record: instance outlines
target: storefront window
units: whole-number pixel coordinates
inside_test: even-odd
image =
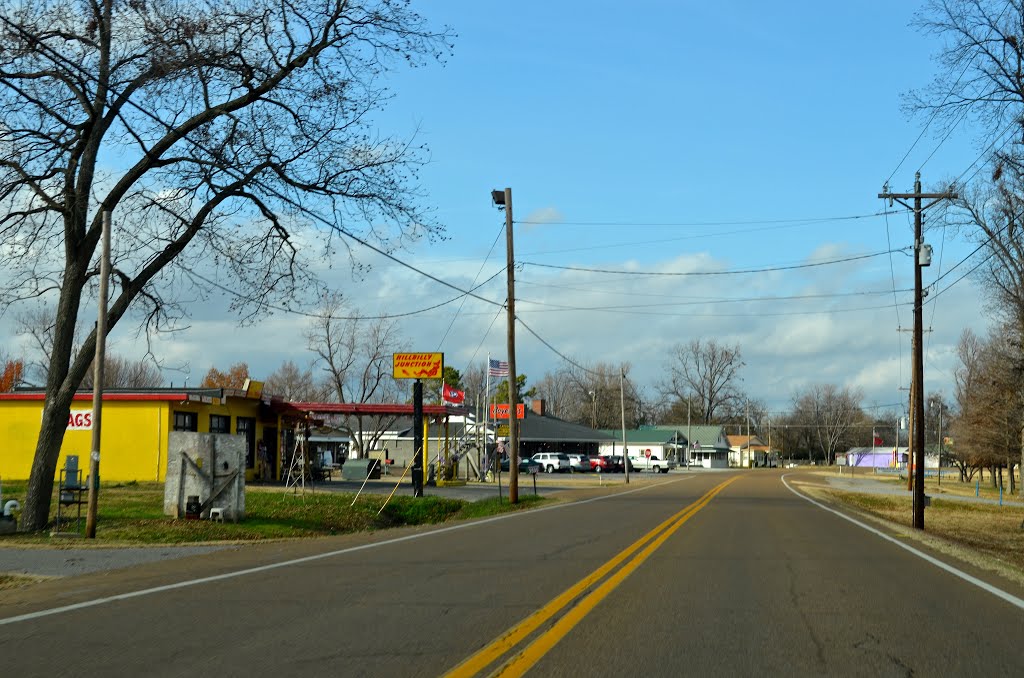
[[[185,431],[196,432],[198,429],[198,418],[197,413],[191,412],[174,412],[174,418],[173,431]]]
[[[224,415],[220,415],[210,414],[210,425],[209,429],[211,433],[230,433],[230,423],[231,419],[230,416]]]

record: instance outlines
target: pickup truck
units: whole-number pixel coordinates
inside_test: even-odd
[[[649,457],[642,455],[638,456],[630,455],[629,459],[632,467],[639,471],[646,471],[666,473],[677,466],[676,461],[670,460],[660,459],[656,454]]]

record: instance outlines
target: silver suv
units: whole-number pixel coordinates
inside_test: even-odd
[[[548,473],[561,472],[570,472],[570,460],[568,455],[564,453],[536,453],[530,458],[541,465],[541,469]]]
[[[581,453],[568,454],[570,462],[570,472],[587,472],[591,471],[591,465],[589,456]]]

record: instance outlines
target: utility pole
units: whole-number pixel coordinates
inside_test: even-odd
[[[509,467],[510,471],[509,490],[509,503],[514,504],[518,503],[518,432],[516,375],[515,348],[515,318],[514,301],[515,297],[514,278],[513,218],[512,205],[512,188],[506,187],[503,191],[492,191],[492,199],[496,205],[504,207],[506,219],[507,271],[507,333],[509,404]]]
[[[942,465],[943,450],[942,427],[942,418],[944,403],[940,400],[938,403],[938,460],[938,485],[941,489]]]
[[[108,283],[110,264],[111,215],[109,210],[105,210],[102,214],[101,252],[98,309],[94,363],[94,378],[92,412],[92,427],[89,482],[87,500],[86,538],[94,539],[96,534],[96,526],[98,510],[99,470],[101,443],[101,425],[105,354],[105,341],[107,330]]]
[[[908,208],[913,210],[915,226],[914,255],[915,298],[914,305],[914,359],[912,380],[913,410],[911,421],[915,467],[913,527],[924,530],[924,444],[923,351],[923,314],[922,309],[924,294],[922,287],[922,267],[931,264],[931,247],[925,244],[923,238],[923,211],[944,200],[957,198],[958,194],[951,191],[943,193],[921,193],[920,172],[916,172],[913,193],[889,193],[887,184],[877,197],[890,200],[890,205],[895,201]],[[926,199],[932,201],[925,205],[921,203]],[[913,206],[907,204],[906,200],[913,200]]]
[[[687,432],[686,436],[687,440],[687,460],[686,464],[688,469],[692,448],[691,429],[691,400],[688,394],[687,399]],[[1023,481],[1021,485],[1024,485]]]
[[[914,491],[916,471],[912,473],[912,469],[916,469],[917,462],[915,454],[916,444],[913,434],[915,430],[915,415],[916,411],[915,404],[916,379],[912,378],[912,382],[909,394],[908,429],[908,491]],[[915,367],[916,361],[916,352],[912,360],[912,375],[916,373]],[[916,512],[917,499],[917,495],[915,491],[913,494],[913,505]],[[916,351],[916,334],[912,339],[913,351]]]
[[[620,397],[621,419],[622,431],[623,453],[624,477],[626,484],[629,484],[629,461],[625,421],[624,390],[624,368],[620,368]]]
[[[746,430],[747,446],[747,456],[748,466],[753,466],[750,437],[750,426],[749,403],[749,399],[745,399]]]

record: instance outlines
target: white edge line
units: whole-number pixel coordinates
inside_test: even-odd
[[[619,497],[667,484],[690,479],[697,476],[686,476],[672,480],[651,484],[617,493],[589,499],[559,504],[526,511],[518,511],[386,540],[246,569],[105,597],[68,605],[0,619],[0,626],[8,625],[135,598],[258,573],[388,545],[399,543],[478,526],[507,519]]]
[[[877,529],[834,509],[827,506],[793,489],[786,480],[786,476],[791,474],[786,474],[781,477],[783,483],[792,493],[822,509],[838,516],[868,531],[955,576],[988,592],[1018,608],[1024,610],[1024,600],[998,588],[930,555],[919,550]]]

